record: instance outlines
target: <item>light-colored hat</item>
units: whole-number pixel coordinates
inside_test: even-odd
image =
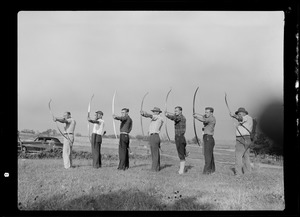
[[[155,107],[150,111],[154,112],[158,112],[160,113],[163,112],[159,109],[161,108]]]

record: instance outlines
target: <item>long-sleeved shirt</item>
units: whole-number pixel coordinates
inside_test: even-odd
[[[176,115],[166,114],[166,117],[169,118],[169,119],[174,121],[175,131],[175,135],[184,135],[186,131],[186,119],[182,114],[180,115]]]
[[[152,115],[147,113],[143,113],[145,114],[141,116],[147,117],[152,119],[151,120],[149,128],[149,134],[156,133],[158,133],[159,134],[164,121],[163,122],[163,118],[159,115]]]
[[[236,136],[245,136],[250,135],[250,133],[252,130],[253,124],[253,120],[251,116],[247,115],[246,115],[242,117],[244,119],[236,125]],[[245,129],[246,128],[248,129]]]
[[[204,129],[203,134],[212,135],[214,135],[214,129],[216,124],[216,120],[214,116],[212,115],[209,117],[204,117],[203,115],[203,119],[202,117],[203,121]]]
[[[131,116],[126,115],[128,116],[125,116],[115,117],[116,120],[120,120],[121,121],[120,128],[120,133],[124,132],[126,133],[130,133],[132,129],[132,125],[133,123],[131,118],[129,117]]]

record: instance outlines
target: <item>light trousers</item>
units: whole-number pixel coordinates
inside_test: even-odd
[[[252,142],[250,136],[244,136],[242,137],[236,137],[236,142],[235,161],[235,168],[236,174],[240,175],[243,174],[251,172],[250,155],[250,148],[249,148]]]
[[[69,137],[71,141],[71,143],[69,140],[65,138],[64,137],[63,148],[63,157],[64,167],[67,169],[71,167],[72,167],[72,156],[71,158],[72,147],[74,140],[74,136],[71,134],[69,134],[69,136]],[[67,136],[68,136],[68,135],[66,135],[65,136],[68,138]]]

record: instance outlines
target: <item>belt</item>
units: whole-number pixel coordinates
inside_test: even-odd
[[[214,135],[208,134],[203,134],[203,136],[212,136]]]
[[[244,135],[242,136],[235,136],[238,138],[249,136],[251,135]]]
[[[129,133],[125,132],[120,132],[120,134],[124,134],[129,135]]]

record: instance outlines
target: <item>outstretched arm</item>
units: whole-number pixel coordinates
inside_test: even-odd
[[[199,114],[195,113],[194,112],[193,117],[197,120],[202,122],[206,121],[204,119],[204,115]]]
[[[127,119],[127,117],[126,116],[122,117],[124,116],[119,116],[113,115],[113,117],[116,121],[117,120],[123,121]]]
[[[148,118],[153,118],[153,115],[150,114],[144,111],[140,111],[141,116]]]
[[[100,121],[96,120],[93,120],[88,117],[88,119],[87,117],[88,122],[93,123],[100,124]]]
[[[244,121],[242,120],[244,119],[240,116],[236,115],[231,115],[230,113],[230,116],[240,122]]]
[[[174,121],[175,119],[175,114],[165,111],[165,116],[169,119]]]
[[[54,117],[54,121],[57,121],[63,123],[68,123],[68,121],[64,118],[60,118]]]

